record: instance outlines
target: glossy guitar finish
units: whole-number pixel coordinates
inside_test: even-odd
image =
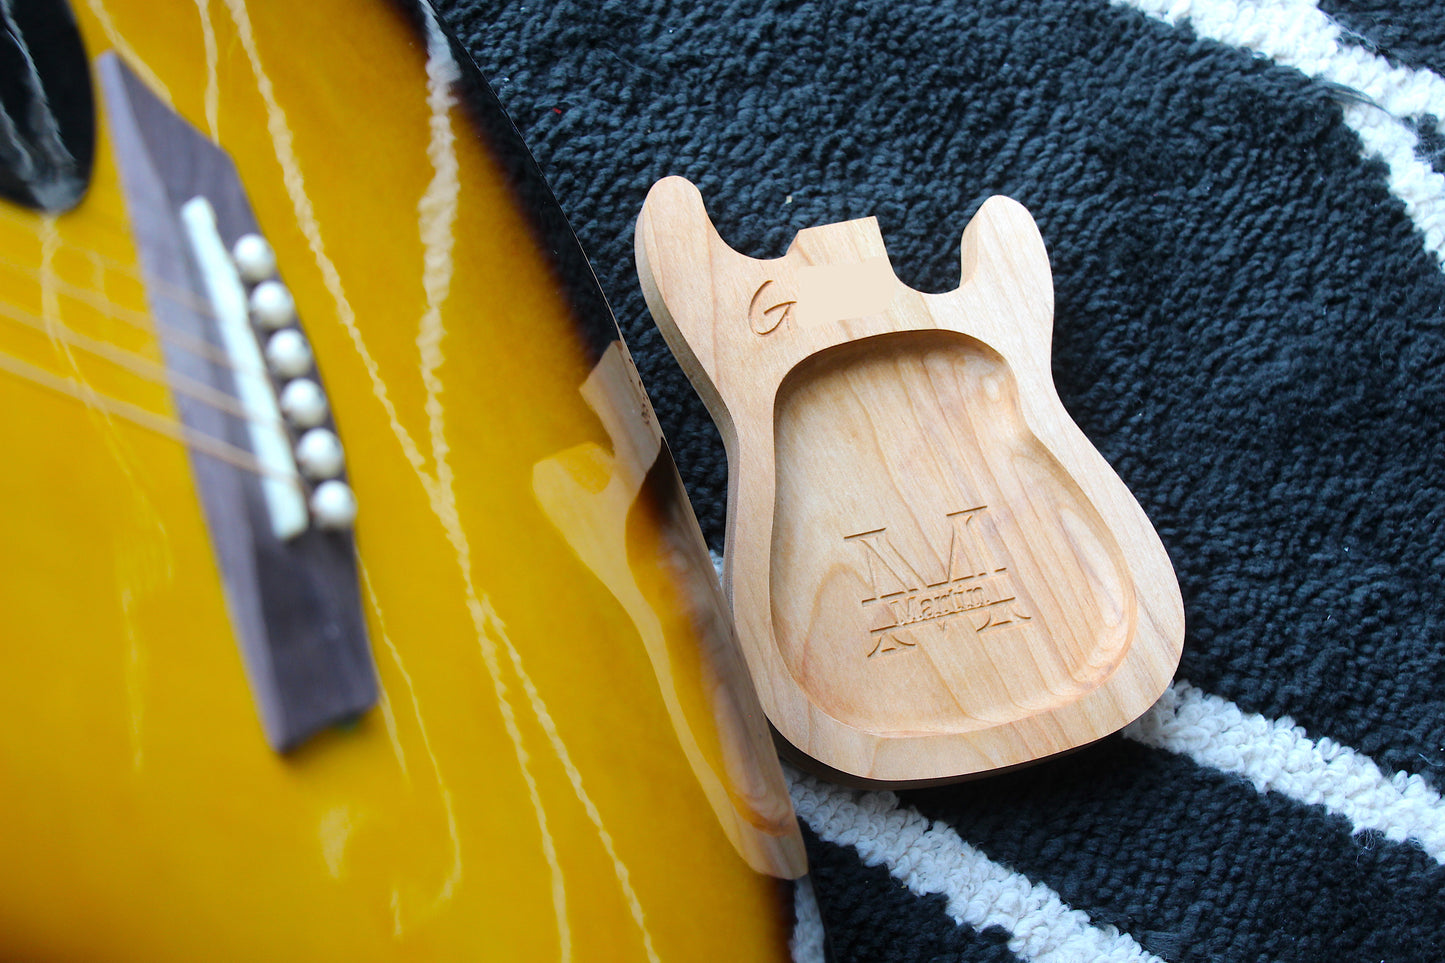
[[[94,183],[80,207],[61,216],[0,209],[0,432],[5,536],[0,542],[0,676],[6,680],[7,722],[0,737],[0,957],[32,959],[784,959],[787,887],[757,872],[801,873],[801,842],[754,697],[733,684],[739,658],[701,538],[609,314],[557,215],[502,120],[453,101],[457,67],[429,14],[386,3],[87,0],[76,11],[91,57],[111,48],[177,112],[228,151],[295,298],[324,379],[360,509],[355,531],[361,594],[382,700],[349,729],[323,732],[284,756],[267,745],[246,679],[186,446],[172,435],[176,406],[168,385],[96,354],[97,343],[156,364],[162,359],[103,105],[99,105]]]

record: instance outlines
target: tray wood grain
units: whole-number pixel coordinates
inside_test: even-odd
[[[803,229],[782,258],[759,260],[735,252],[718,235],[693,184],[673,176],[652,187],[637,225],[636,248],[641,285],[658,326],[717,423],[728,453],[729,487],[724,581],[760,700],[791,756],[853,783],[927,784],[1014,766],[1096,741],[1138,717],[1164,690],[1179,660],[1184,626],[1180,591],[1165,549],[1132,494],[1070,418],[1055,391],[1050,368],[1053,292],[1047,252],[1031,215],[1008,197],[988,199],[962,235],[962,285],[947,294],[925,294],[905,286],[894,274],[875,218]]]

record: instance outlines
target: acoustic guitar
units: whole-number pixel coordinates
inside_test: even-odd
[[[429,7],[387,2],[192,0],[15,0],[0,7],[0,247],[0,669],[6,718],[0,741],[0,958],[35,960],[216,959],[777,960],[786,958],[790,878],[805,870],[797,822],[698,527],[617,329],[569,228],[495,99]]]

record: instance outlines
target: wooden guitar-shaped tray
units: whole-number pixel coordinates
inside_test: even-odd
[[[751,672],[770,720],[801,762],[856,783],[923,784],[1017,765],[1097,740],[1137,718],[1164,690],[1177,664],[1184,631],[1178,582],[1156,532],[1127,488],[1069,417],[1053,386],[1050,365],[1053,295],[1048,258],[1036,225],[1024,207],[1002,196],[987,200],[962,235],[962,286],[944,295],[917,293],[894,276],[875,218],[801,230],[783,258],[762,261],[736,253],[719,237],[693,184],[673,176],[653,186],[639,219],[636,242],[641,284],[656,322],[717,423],[728,452],[729,489],[725,580]]]

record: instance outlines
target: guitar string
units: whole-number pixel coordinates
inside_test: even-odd
[[[100,207],[94,207],[87,201],[73,211],[59,215],[72,233],[93,233],[106,239],[116,239],[129,250],[136,248],[136,232],[129,222]],[[30,236],[35,236],[37,213],[12,204],[0,204],[0,222],[17,228]],[[71,248],[94,254],[138,281],[144,281],[133,264],[74,243],[65,243]]]
[[[96,309],[109,319],[119,321],[146,333],[161,337],[192,353],[222,366],[234,369],[234,362],[220,347],[198,336],[164,323],[150,314],[118,305],[102,295],[53,275],[42,277],[41,272],[0,255],[0,268],[9,268],[40,284],[51,284],[57,292]],[[209,305],[193,305],[184,302],[183,307],[194,307],[205,317],[213,319],[215,315]],[[158,298],[175,301],[160,292]]]
[[[142,380],[167,386],[176,392],[244,420],[253,421],[272,427],[280,423],[249,414],[234,395],[177,372],[171,372],[161,363],[80,333],[58,322],[48,322],[0,300],[0,315],[55,337],[88,353],[123,367]],[[106,318],[124,323],[139,331],[162,338],[179,348],[234,372],[251,374],[250,369],[241,369],[223,349],[202,338],[161,322],[150,314],[115,304],[102,294],[51,274],[43,277],[38,270],[0,255],[0,267],[8,268],[40,284],[51,284],[60,293],[97,309]],[[154,293],[161,299],[179,302],[208,318],[215,319],[214,310],[194,294],[112,261],[113,265],[140,280],[151,292],[157,285],[180,293],[182,297],[174,297],[164,290]],[[80,251],[97,261],[107,261],[104,255],[81,246]],[[0,218],[19,222],[11,212],[0,207]]]
[[[198,431],[181,422],[96,390],[92,385],[56,375],[6,353],[0,367],[10,375],[99,408],[133,424],[197,449],[253,474],[290,478],[286,473],[267,469],[247,450]],[[277,422],[254,418],[235,396],[177,372],[171,372],[160,362],[81,333],[58,321],[48,321],[0,299],[0,316],[123,368],[145,382],[161,386],[237,418],[272,426]],[[180,348],[234,372],[242,370],[218,346],[153,319],[150,315],[115,304],[106,297],[52,275],[42,277],[39,272],[0,255],[0,263],[40,284],[51,283],[59,292],[98,309],[102,316],[153,336],[162,337]],[[184,301],[211,319],[215,313],[189,292],[180,300],[163,291],[154,292],[158,298]],[[127,270],[154,291],[156,279]],[[80,248],[82,252],[101,262],[107,259],[92,250]],[[18,220],[5,211],[0,218]]]
[[[183,349],[233,371],[240,371],[225,350],[202,338],[168,324],[149,313],[127,308],[112,301],[103,294],[70,282],[53,274],[43,279],[38,270],[0,254],[0,267],[7,267],[39,283],[52,283],[60,292],[99,310],[109,317],[161,338]],[[207,319],[216,319],[213,306],[195,292],[155,276],[141,266],[115,260],[90,247],[62,240],[61,249],[85,254],[97,267],[113,269],[144,285],[149,294],[188,309]],[[129,227],[118,222],[101,208],[91,208],[87,214],[108,232],[129,242],[133,241]],[[34,225],[27,222],[27,213],[0,204],[0,219],[33,235]]]
[[[161,296],[205,316],[213,316],[213,307],[202,295],[147,273],[142,268],[134,267],[108,257],[92,248],[62,241],[59,250],[78,252],[88,257],[98,274],[108,269],[123,273],[144,287],[148,293],[159,287]],[[144,313],[113,304],[98,290],[104,286],[103,279],[98,276],[96,291],[58,277],[52,279],[68,287],[78,299],[88,299],[92,304],[98,296],[106,305],[131,314],[146,317]],[[39,270],[26,264],[0,254],[0,264],[29,278],[39,280]]]
[[[208,316],[212,313],[212,307],[193,291],[151,275],[140,266],[111,257],[92,247],[62,239],[60,249],[85,254],[95,265],[115,271],[150,288],[156,287],[164,289],[170,299]],[[93,208],[88,214],[100,222],[97,226],[133,245],[134,237],[129,227],[118,226],[110,217]],[[8,222],[30,235],[34,235],[34,225],[26,220],[26,213],[5,205],[0,205],[0,222]],[[26,270],[23,266],[10,261],[13,266]]]
[[[117,214],[88,198],[72,212],[60,216],[76,218],[75,226],[80,232],[93,231],[106,237],[118,240],[131,249],[135,244],[135,229],[126,213]],[[37,217],[36,213],[26,208],[10,204],[0,205],[0,222],[8,222],[25,231],[33,233],[32,219]],[[126,263],[118,261],[117,266],[126,269]]]
[[[59,376],[4,352],[0,352],[0,371],[81,402],[95,406],[137,426],[189,446],[253,474],[294,480],[290,474],[266,468],[251,452],[142,407],[100,392],[88,383]],[[279,423],[250,415],[235,396],[177,372],[170,372],[163,364],[83,334],[59,322],[47,321],[0,299],[0,316],[39,331],[47,336],[119,366],[141,380],[161,386],[237,418],[272,426]],[[222,349],[200,337],[166,324],[151,315],[115,303],[101,293],[40,271],[0,255],[0,265],[38,283],[54,285],[58,292],[97,309],[103,317],[163,339],[188,352],[235,372],[242,371]],[[195,293],[86,246],[62,241],[60,248],[85,255],[99,271],[108,268],[143,284],[150,295],[181,305],[208,319],[215,319],[214,309]],[[131,232],[99,209],[91,209],[92,223],[132,244]],[[23,213],[0,205],[0,220],[14,225],[33,235],[34,227]]]
[[[0,299],[0,316],[123,368],[146,383],[166,386],[177,393],[246,421],[253,421],[268,427],[279,427],[281,423],[271,419],[261,419],[247,411],[236,396],[192,377],[170,370],[162,363],[81,333],[58,321],[48,321],[23,311]]]
[[[160,338],[181,349],[240,375],[265,374],[238,365],[224,349],[198,336],[162,322],[153,315],[116,304],[98,292],[74,284],[52,274],[42,277],[41,272],[0,255],[0,267],[9,267],[39,284],[51,284],[57,291],[98,310],[107,319],[122,322],[141,332]],[[199,402],[222,410],[235,417],[270,427],[279,427],[281,422],[258,418],[246,411],[236,396],[176,372],[170,372],[165,366],[146,357],[91,338],[55,322],[60,329],[59,338],[89,353],[126,368],[137,377],[154,384],[164,385]],[[177,302],[208,319],[217,320],[213,308],[194,294],[146,274],[136,275],[158,299]],[[49,332],[50,323],[29,314],[27,319],[16,315],[27,313],[0,299],[0,315]],[[90,249],[78,248],[82,252],[100,260],[105,258]],[[180,293],[182,297],[171,296],[166,289]],[[157,376],[148,376],[144,370],[159,372]]]
[[[52,274],[44,278],[39,271],[0,255],[0,266],[7,267],[38,283],[54,285],[57,291],[101,311],[107,318],[125,323],[139,330],[162,338],[180,348],[234,372],[241,370],[223,349],[197,336],[164,323],[150,314],[119,305],[102,295]],[[62,242],[62,248],[81,251],[95,262],[106,262],[144,284],[157,298],[179,304],[208,319],[215,319],[214,309],[193,293],[106,257],[95,250]],[[27,230],[32,228],[8,208],[0,207],[0,220],[7,220]],[[234,414],[224,401],[217,405]],[[147,359],[142,359],[142,363],[152,363]],[[250,417],[241,412],[238,417]],[[160,383],[172,384],[168,379]]]
[[[97,408],[114,416],[256,475],[294,481],[294,476],[289,473],[276,471],[261,464],[249,451],[139,406],[107,395],[82,382],[56,375],[0,350],[0,372]]]

